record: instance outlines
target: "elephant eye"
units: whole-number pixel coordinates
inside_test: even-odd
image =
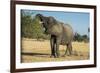
[[[40,17],[40,21],[43,21],[43,19],[44,18]]]
[[[41,19],[40,17],[40,21],[43,21],[42,17]]]

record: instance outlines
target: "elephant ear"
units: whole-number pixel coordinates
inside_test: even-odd
[[[55,17],[48,17],[48,23],[49,25],[53,25],[57,23],[56,19],[53,18]]]

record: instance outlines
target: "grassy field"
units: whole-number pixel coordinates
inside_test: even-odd
[[[38,41],[34,39],[29,39],[23,38],[22,41],[21,57],[21,62],[24,63],[39,62],[44,62],[48,61],[46,62],[51,61],[63,61],[78,60],[84,60],[89,59],[89,43],[79,42],[74,42],[72,43],[73,49],[73,51],[74,55],[63,57],[61,56],[64,54],[66,47],[67,46],[60,45],[60,55],[62,55],[58,58],[50,58],[50,44],[49,40],[42,41]]]

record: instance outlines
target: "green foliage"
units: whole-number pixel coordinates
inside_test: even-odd
[[[81,35],[78,33],[76,33],[74,37],[74,41],[83,42],[81,41],[88,42],[89,42],[89,39],[87,35],[85,34],[86,35]]]
[[[22,16],[21,19],[21,31],[22,37],[27,37],[27,34],[30,38],[31,36],[32,30],[31,32],[32,28],[32,22],[34,21],[32,21],[30,16]]]
[[[49,36],[46,36],[43,32],[43,27],[39,24],[39,20],[33,16],[34,17],[33,19],[31,14],[27,14],[23,11],[21,11],[21,37],[29,38],[33,38],[38,40],[41,39],[49,39]]]

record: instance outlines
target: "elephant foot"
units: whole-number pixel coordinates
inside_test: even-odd
[[[72,56],[71,52],[70,54],[67,54],[67,56]]]
[[[68,54],[67,56],[72,56]]]
[[[54,58],[53,54],[52,56],[51,54],[50,58]]]
[[[50,58],[59,58],[59,56],[51,55]]]
[[[61,56],[57,56],[54,58],[59,58]]]
[[[73,54],[65,54],[63,55],[62,56],[62,57],[71,56]]]
[[[62,57],[66,57],[66,55],[62,55]]]
[[[50,58],[56,58],[56,56],[55,55],[51,55]]]

